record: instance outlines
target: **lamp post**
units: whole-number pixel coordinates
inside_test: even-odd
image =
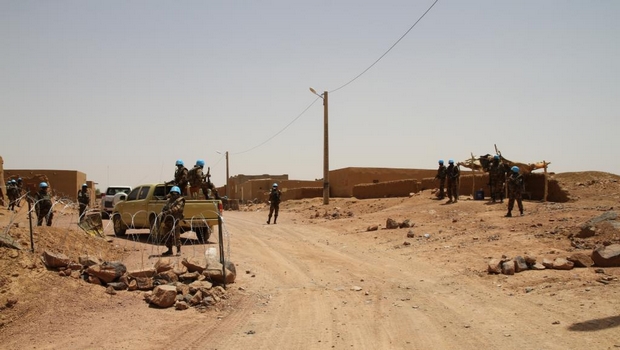
[[[328,126],[328,91],[324,91],[320,96],[311,86],[310,91],[314,94],[318,96],[323,99],[324,111],[324,155],[323,178],[323,204],[325,205],[329,204],[329,149]]]
[[[229,179],[229,152],[227,151],[225,152],[224,152],[226,159],[226,179],[225,192],[225,196],[228,197]],[[222,155],[222,152],[218,151],[215,152]]]

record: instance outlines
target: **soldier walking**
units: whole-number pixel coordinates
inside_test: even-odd
[[[39,185],[39,191],[35,195],[34,199],[35,205],[35,210],[37,217],[37,226],[42,226],[43,220],[44,218],[46,221],[46,226],[52,226],[53,213],[52,206],[53,206],[50,194],[48,192],[48,184],[45,182],[41,182]]]
[[[446,168],[443,160],[438,160],[439,165],[435,179],[439,181],[439,192],[438,199],[442,201],[445,197],[444,187],[445,183],[446,175]]]
[[[84,218],[84,214],[86,210],[90,203],[90,196],[88,192],[88,187],[86,183],[84,183],[81,188],[82,189],[78,191],[77,197],[79,205],[79,221],[82,221]]]
[[[164,206],[160,214],[160,220],[166,247],[168,248],[167,251],[162,254],[162,256],[169,256],[173,253],[172,248],[173,244],[177,247],[177,255],[181,255],[180,226],[180,222],[183,218],[183,214],[185,202],[185,198],[181,194],[181,189],[177,186],[173,186],[170,191],[168,201]]]
[[[7,209],[10,210],[14,211],[15,205],[17,204],[18,194],[18,188],[15,180],[13,179],[8,182],[7,183],[7,195],[9,200],[9,204]]]
[[[450,159],[449,161],[449,165],[446,170],[447,184],[447,189],[449,200],[445,203],[457,203],[459,195],[458,192],[460,173],[459,166],[454,164],[454,160]]]
[[[514,205],[515,199],[517,202],[521,217],[523,214],[522,194],[524,187],[524,182],[519,167],[513,166],[511,169],[511,174],[507,179],[508,195],[509,199],[508,206],[508,211],[505,217],[512,217],[512,212]]]
[[[272,222],[276,225],[279,212],[279,205],[281,201],[281,192],[278,188],[278,187],[277,183],[274,183],[270,192],[269,197],[270,208],[268,217],[267,224],[271,224],[270,223],[272,216],[274,217],[274,222]]]

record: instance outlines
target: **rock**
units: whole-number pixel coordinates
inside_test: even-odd
[[[588,267],[593,266],[594,262],[591,257],[583,253],[579,252],[578,253],[574,253],[570,255],[567,259],[569,261],[573,263],[575,267]]]
[[[89,275],[87,281],[92,284],[100,285],[102,284],[100,279],[94,276]]]
[[[176,287],[169,285],[161,285],[154,288],[152,294],[150,298],[150,303],[160,307],[165,308],[170,307],[174,305],[176,301]]]
[[[42,260],[45,265],[49,268],[56,268],[67,267],[71,261],[66,255],[59,253],[55,253],[45,250],[42,256]]]
[[[189,304],[193,306],[200,304],[203,298],[203,295],[201,291],[199,289],[192,297],[190,300]]]
[[[609,211],[602,214],[597,217],[591,219],[585,223],[579,226],[580,231],[574,236],[581,238],[586,238],[594,236],[596,233],[596,226],[604,222],[613,222],[618,219],[618,214],[614,211]]]
[[[176,264],[173,269],[173,272],[179,276],[180,276],[187,273],[188,271],[187,267],[185,265],[181,264]]]
[[[607,246],[602,246],[595,248],[591,256],[595,266],[602,267],[620,267],[620,244],[612,244]]]
[[[197,280],[200,275],[198,272],[188,272],[179,276],[179,280],[185,282],[190,283],[196,280]]]
[[[404,220],[402,223],[399,224],[399,228],[407,228],[412,227],[412,224],[411,224],[409,219]]]
[[[67,266],[68,269],[75,270],[81,270],[83,267],[83,265],[74,262],[70,262]]]
[[[185,267],[186,266],[189,272],[196,272],[201,273],[205,270],[205,266],[199,258],[192,257],[188,259],[187,258],[183,258],[182,263]]]
[[[120,262],[104,262],[103,264],[90,266],[87,270],[87,273],[90,275],[95,276],[105,283],[109,283],[114,281],[126,273],[126,268],[124,264]]]
[[[178,310],[185,310],[189,308],[189,305],[184,301],[176,301],[175,305],[175,309]]]
[[[182,283],[177,283],[176,287],[179,294],[184,295],[190,294],[190,289],[189,285]]]
[[[372,225],[374,226],[369,226],[367,229],[367,231],[377,231],[378,229],[378,225]]]
[[[105,291],[105,293],[112,295],[116,295],[116,291],[115,290],[112,286],[108,286]]]
[[[414,234],[413,230],[409,230],[407,234],[407,237],[410,238],[414,238]]]
[[[110,282],[112,283],[108,283],[108,286],[113,288],[115,290],[126,290],[128,287],[126,283],[122,282]]]
[[[501,265],[501,260],[497,259],[491,259],[488,264],[488,266],[487,270],[489,274],[499,274],[502,272]]]
[[[574,264],[566,259],[562,258],[556,258],[553,263],[553,269],[560,270],[571,270],[574,266]]]
[[[133,279],[129,281],[128,288],[129,291],[134,291],[138,289],[138,285],[136,280],[134,279]]]
[[[388,218],[386,222],[386,228],[389,229],[395,229],[399,228],[399,223],[394,220],[390,218]]]
[[[139,290],[143,290],[144,291],[153,289],[154,285],[153,284],[153,279],[148,277],[141,277],[135,279],[137,285],[137,289]]]
[[[403,244],[404,246],[408,246],[412,244],[411,243],[407,241],[404,241]]]
[[[533,270],[545,270],[546,268],[544,264],[543,266],[543,264],[538,262],[531,266],[532,271]]]
[[[101,259],[98,258],[94,256],[86,255],[80,255],[78,259],[79,264],[86,268],[91,266],[100,264],[102,263]]]
[[[130,277],[135,278],[154,277],[157,274],[157,270],[154,268],[149,268],[151,269],[146,269],[136,270],[130,271],[128,274]]]
[[[170,259],[168,258],[161,258],[155,263],[154,267],[157,273],[158,273],[173,269],[173,266]]]
[[[525,255],[525,257],[524,258],[527,265],[531,266],[535,264],[536,264],[537,260],[536,257],[533,257],[529,255]]]
[[[514,275],[515,273],[515,265],[513,261],[511,259],[510,261],[506,261],[502,263],[502,268],[501,266],[502,274],[507,275]]]
[[[168,283],[173,283],[178,282],[179,278],[174,272],[173,270],[168,270],[160,273],[155,276],[154,278],[164,280]]]
[[[547,258],[543,258],[542,265],[546,268],[552,269],[553,267],[553,260]]]
[[[189,293],[195,293],[200,290],[204,294],[206,295],[212,288],[212,283],[211,283],[207,281],[195,281],[188,285],[189,289]]]
[[[524,258],[520,256],[517,256],[513,259],[515,267],[515,271],[516,273],[528,270],[528,266]]]
[[[143,298],[146,302],[150,303],[150,300],[152,296],[152,291],[148,291],[143,293]]]
[[[204,270],[202,274],[206,277],[206,279],[213,282],[219,284],[224,283],[224,278],[222,270],[222,264],[218,263],[214,263]],[[236,275],[229,270],[225,268],[226,278],[225,283],[232,283],[235,281]]]
[[[6,301],[5,306],[8,308],[12,308],[16,303],[17,305],[18,299],[15,297],[11,298],[8,298]]]
[[[351,286],[351,291],[361,291],[362,289],[361,287],[357,286],[353,286],[352,288]]]
[[[430,234],[426,233],[423,235],[423,236],[428,239],[431,237]]]

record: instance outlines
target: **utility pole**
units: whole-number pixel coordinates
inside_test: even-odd
[[[323,204],[325,205],[329,204],[329,149],[328,126],[328,91],[324,91],[323,95],[324,113],[324,163],[323,176],[324,180],[323,189]]]
[[[229,152],[227,151],[225,152],[226,162],[226,181],[225,194],[228,198],[229,180]]]

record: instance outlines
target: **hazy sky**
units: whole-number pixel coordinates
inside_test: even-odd
[[[438,159],[461,159],[493,152],[496,143],[506,158],[523,162],[551,161],[551,172],[598,170],[620,174],[619,148],[620,74],[620,1],[478,1],[442,0],[382,59],[358,79],[339,90],[384,54],[435,1],[420,1],[290,1],[1,1],[0,6],[0,113],[2,124],[0,151],[5,168],[64,169],[82,171],[103,189],[109,184],[130,185],[172,179],[176,159],[183,159],[189,169],[200,157],[210,166],[216,186],[225,181],[225,160],[215,151],[229,151],[230,174],[289,174],[291,179],[313,180],[323,175],[323,105],[309,90],[329,91],[330,170],[353,167],[435,168]]]

